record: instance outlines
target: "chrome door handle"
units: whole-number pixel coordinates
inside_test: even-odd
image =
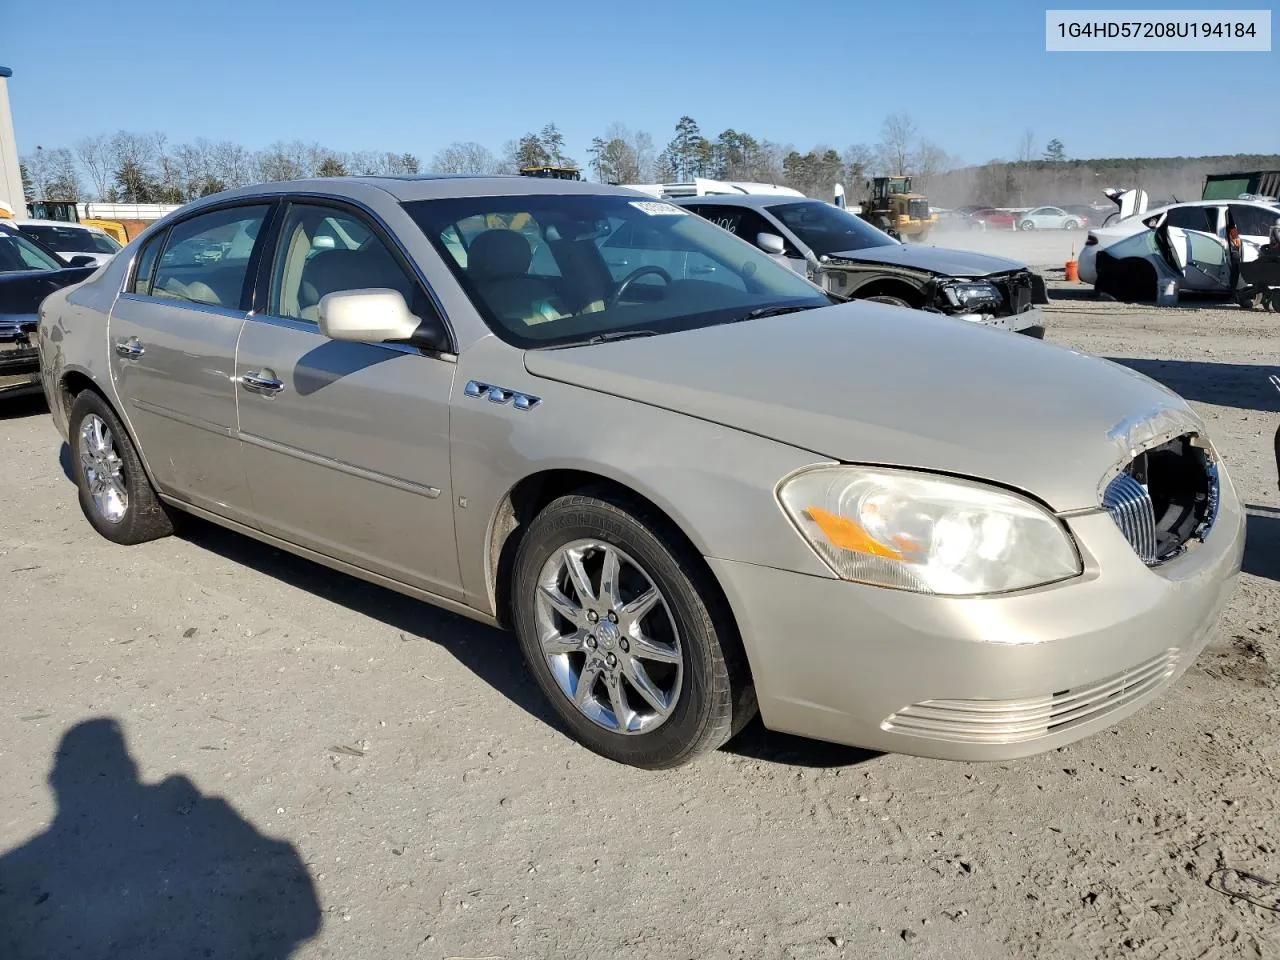
[[[135,336],[127,339],[116,341],[114,348],[116,353],[122,357],[132,359],[140,357],[145,353],[145,349],[139,340]]]
[[[240,383],[248,389],[266,394],[274,394],[280,392],[285,386],[284,382],[264,373],[244,374],[239,377]]]

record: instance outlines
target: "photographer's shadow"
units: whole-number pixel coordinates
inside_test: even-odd
[[[321,913],[315,890],[300,856],[291,844],[262,835],[222,799],[203,795],[188,778],[176,774],[157,784],[141,783],[118,725],[111,719],[93,719],[74,726],[62,739],[49,778],[57,803],[56,817],[44,832],[0,857],[0,956],[7,960],[70,960],[74,958],[151,958],[206,957],[221,960],[283,960],[321,928]]]

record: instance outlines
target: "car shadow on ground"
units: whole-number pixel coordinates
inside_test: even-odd
[[[1242,568],[1245,572],[1258,577],[1280,582],[1280,509],[1252,504],[1246,506],[1247,516],[1246,544]]]
[[[476,675],[535,718],[559,730],[557,718],[526,669],[514,635],[461,616],[297,556],[209,522],[191,518],[182,524],[181,537],[195,546],[394,628],[407,640],[423,639],[441,646]]]
[[[1280,369],[1278,365],[1181,361],[1120,357],[1107,358],[1129,367],[1163,384],[1186,399],[1221,406],[1272,413],[1280,412],[1280,393],[1268,382],[1268,376]]]
[[[22,394],[6,398],[0,395],[0,420],[14,420],[49,414],[49,408],[43,394]]]
[[[262,834],[223,799],[203,794],[186,776],[173,775],[157,783],[143,783],[116,720],[100,716],[78,723],[62,736],[48,778],[56,804],[56,815],[43,831],[18,847],[0,854],[0,955],[7,960],[70,960],[91,957],[127,957],[131,960],[171,960],[178,957],[215,957],[230,960],[284,960],[322,928],[322,914],[315,887],[299,852],[288,842]]]
[[[442,647],[479,678],[534,718],[565,734],[565,730],[527,670],[514,635],[342,573],[210,523],[193,518],[183,526],[181,536],[193,545],[399,630],[405,639],[425,639]],[[876,756],[865,751],[767,731],[757,718],[724,748],[732,753],[772,763],[819,767],[848,766]]]
[[[732,740],[724,748],[725,752],[738,756],[778,764],[823,769],[853,766],[875,759],[883,755],[878,752],[769,731],[757,716]]]

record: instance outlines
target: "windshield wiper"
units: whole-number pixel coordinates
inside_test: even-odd
[[[817,308],[816,304],[793,305],[779,305],[757,308],[736,319],[736,322],[740,322],[798,312]]]
[[[647,329],[635,330],[607,331],[583,339],[557,344],[547,349],[558,349],[597,344],[659,335],[659,331]]]

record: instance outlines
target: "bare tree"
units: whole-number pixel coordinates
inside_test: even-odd
[[[212,176],[223,183],[227,189],[242,186],[250,182],[253,176],[253,164],[251,155],[244,147],[231,141],[221,141],[212,148],[210,163]]]
[[[51,176],[44,149],[38,146],[36,150],[20,159],[20,165],[25,170],[30,188],[34,199],[46,199],[48,195],[48,187]]]
[[[79,170],[74,156],[71,151],[64,147],[42,152],[49,154],[45,159],[49,181],[47,185],[47,195],[49,199],[68,200],[80,200],[82,196],[82,188]]]
[[[948,153],[935,143],[922,139],[915,150],[914,177],[913,186],[923,190],[928,184],[931,178],[948,170],[954,165],[952,160]]]
[[[254,158],[258,178],[263,181],[282,181],[298,179],[304,175],[303,164],[305,160],[305,148],[297,149],[295,145],[277,141],[257,154]]]
[[[1031,128],[1025,129],[1018,142],[1016,158],[1019,162],[1029,162],[1037,158],[1036,140],[1034,132]]]
[[[880,141],[877,146],[877,153],[882,171],[889,175],[904,175],[910,173],[914,161],[913,152],[917,138],[917,129],[914,122],[905,114],[892,114],[886,118],[882,126]]]
[[[109,138],[103,134],[85,137],[76,142],[74,147],[78,160],[88,175],[97,198],[101,199],[106,196],[112,181],[111,151]]]
[[[500,162],[489,149],[478,143],[472,142],[458,142],[447,146],[435,154],[431,162],[432,171],[442,173],[491,175],[499,172]]]
[[[875,155],[872,149],[865,144],[858,143],[846,147],[841,156],[844,166],[844,183],[847,189],[855,196],[861,195],[864,181],[871,173],[875,165]]]

